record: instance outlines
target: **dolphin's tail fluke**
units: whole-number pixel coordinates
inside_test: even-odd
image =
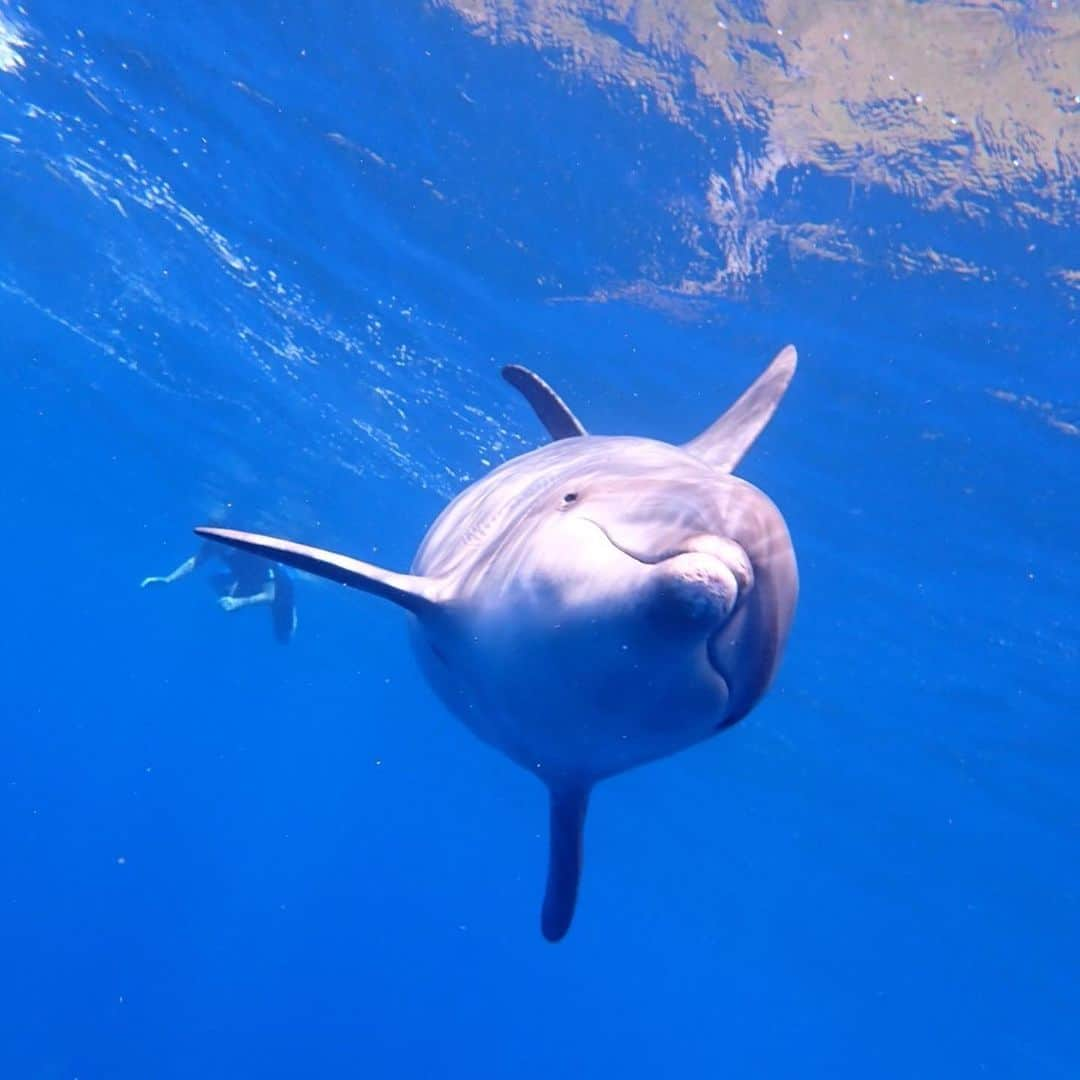
[[[574,787],[552,788],[550,798],[550,851],[547,883],[542,912],[541,926],[543,935],[548,941],[557,942],[566,935],[572,921],[576,904],[583,861],[583,832],[589,794],[588,787]]]
[[[385,598],[421,616],[439,603],[439,584],[435,579],[393,572],[340,554],[282,539],[235,530],[202,527],[194,529],[198,535],[349,586]]]

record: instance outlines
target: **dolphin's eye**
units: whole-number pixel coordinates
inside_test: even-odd
[[[579,495],[575,492],[571,492],[564,494],[562,499],[563,505],[570,505],[577,501]]]

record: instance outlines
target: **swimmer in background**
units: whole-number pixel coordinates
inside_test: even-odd
[[[284,644],[289,643],[296,629],[297,621],[292,578],[283,567],[259,557],[207,541],[195,553],[167,576],[149,576],[140,583],[142,588],[164,586],[185,577],[198,568],[214,560],[224,564],[227,569],[212,576],[210,582],[217,593],[219,606],[227,612],[254,605],[269,605],[275,639]]]

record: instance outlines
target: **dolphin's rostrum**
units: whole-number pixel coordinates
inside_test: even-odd
[[[544,781],[550,792],[550,861],[541,930],[552,942],[565,936],[573,916],[581,870],[583,825],[589,793],[596,781],[687,747],[741,720],[764,694],[774,674],[792,621],[798,588],[794,553],[784,519],[768,497],[731,473],[772,415],[794,372],[797,353],[788,345],[733,406],[705,432],[681,447],[643,438],[590,435],[548,384],[522,367],[506,367],[503,374],[526,398],[556,441],[505,463],[456,497],[428,530],[408,575],[396,573],[341,555],[280,539],[224,529],[198,528],[199,534],[391,600],[409,611],[413,643],[422,668],[443,701],[475,734]]]

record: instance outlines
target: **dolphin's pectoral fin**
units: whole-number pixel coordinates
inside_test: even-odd
[[[767,368],[727,411],[703,433],[684,445],[684,449],[724,472],[731,472],[770,420],[795,371],[797,356],[795,348],[789,345],[780,351]]]
[[[586,430],[559,396],[543,379],[530,370],[518,365],[507,365],[502,370],[503,378],[523,395],[554,440],[586,435]]]
[[[200,527],[194,530],[198,535],[387,599],[419,615],[439,604],[438,584],[435,579],[396,573],[340,554],[278,538],[228,529]]]
[[[569,929],[575,909],[583,861],[583,829],[589,794],[589,789],[582,787],[552,789],[550,797],[550,846],[547,885],[543,904],[541,926],[543,935],[548,941],[556,942],[562,939]]]

